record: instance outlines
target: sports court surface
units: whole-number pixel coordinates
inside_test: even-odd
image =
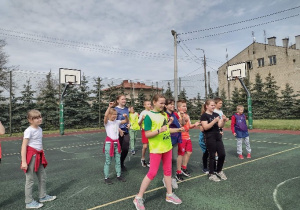
[[[198,144],[198,130],[190,130],[194,149],[188,168],[192,173],[192,177],[179,184],[179,189],[174,191],[184,202],[180,205],[175,205],[164,201],[165,190],[162,184],[162,169],[150,185],[145,196],[145,209],[214,209],[265,209],[299,209],[300,203],[300,196],[299,192],[300,180],[300,139],[299,135],[267,133],[250,133],[250,138],[252,150],[252,159],[238,160],[236,153],[236,142],[229,131],[225,131],[223,138],[226,152],[226,161],[224,167],[228,180],[216,183],[209,181],[207,176],[203,174],[201,161],[202,153]],[[104,155],[102,150],[105,133],[89,133],[85,134],[43,138],[43,142],[48,163],[47,170],[47,190],[50,195],[57,195],[57,200],[45,204],[41,209],[104,209],[135,209],[132,201],[134,196],[138,191],[142,180],[148,170],[140,165],[141,145],[139,137],[137,141],[137,154],[133,156],[129,154],[125,163],[128,170],[124,175],[128,182],[122,183],[116,181],[114,166],[110,167],[114,185],[105,185],[103,178]],[[2,141],[2,162],[0,166],[0,209],[25,209],[24,196],[25,175],[20,169],[20,156],[21,140]],[[37,200],[37,185],[35,185],[34,196]]]

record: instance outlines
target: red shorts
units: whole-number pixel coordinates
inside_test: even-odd
[[[190,139],[188,140],[182,139],[182,143],[178,143],[178,155],[180,155],[182,156],[186,153],[184,152],[192,152],[192,143]]]
[[[145,134],[145,130],[143,129],[141,130],[142,140],[143,145],[144,144],[148,144],[148,138],[146,138]]]

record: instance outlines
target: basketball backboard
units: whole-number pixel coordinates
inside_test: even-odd
[[[80,85],[81,83],[81,70],[70,69],[64,68],[60,68],[59,71],[59,80],[60,84],[66,84],[68,83]]]
[[[229,80],[233,80],[237,78],[245,78],[246,76],[246,63],[240,63],[238,64],[233,65],[229,66],[228,65],[227,72],[227,79]]]

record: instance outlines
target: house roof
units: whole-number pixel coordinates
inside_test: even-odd
[[[139,82],[135,83],[133,82],[128,82],[128,80],[123,80],[123,82],[119,85],[113,86],[102,90],[105,91],[112,89],[120,89],[118,88],[130,89],[134,88],[135,89],[149,89],[158,90],[162,90],[162,88],[158,88],[153,86],[149,86],[144,83]]]

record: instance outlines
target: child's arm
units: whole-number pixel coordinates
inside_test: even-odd
[[[126,118],[125,119],[121,121],[121,124],[129,123],[129,119],[127,115],[128,114],[124,114],[122,115]],[[128,128],[128,127],[127,126],[127,128]]]
[[[4,135],[5,133],[5,129],[0,120],[0,135]]]
[[[154,131],[150,131],[150,130],[145,132],[146,138],[150,138],[154,137],[159,134],[165,131],[167,131],[167,126],[163,126],[159,129]],[[175,133],[184,131],[184,128],[170,128],[170,133]]]
[[[104,118],[104,124],[107,124],[108,120],[108,118],[110,107],[111,109],[114,105],[114,102],[109,102],[109,105],[105,113]]]
[[[224,115],[221,117],[223,118],[218,121],[218,126],[219,128],[223,128],[225,124],[226,120],[227,119],[225,115]]]
[[[174,120],[174,118],[172,117],[170,117],[168,123],[168,125],[171,125]]]
[[[121,137],[124,136],[124,131],[119,128],[118,127],[119,133],[119,134]]]
[[[27,147],[29,139],[27,138],[23,138],[23,140],[21,150],[21,161],[22,159],[21,169],[26,170],[27,170],[28,167],[27,162],[26,156],[27,154]]]
[[[141,127],[143,120],[144,122],[145,116],[144,115],[140,115],[138,123],[140,127]]]
[[[200,121],[200,127],[199,128],[201,132],[204,132],[204,127],[203,129],[202,125]]]
[[[213,127],[213,125],[219,121],[220,119],[219,115],[218,117],[215,118],[212,122],[208,123],[208,121],[201,121],[201,123],[203,127],[204,130],[208,130]]]
[[[235,128],[234,127],[236,123],[236,120],[234,114],[231,118],[231,130],[233,135],[236,136],[237,134],[235,132]]]
[[[174,133],[183,132],[186,130],[182,127],[180,128],[170,128],[170,133]]]

